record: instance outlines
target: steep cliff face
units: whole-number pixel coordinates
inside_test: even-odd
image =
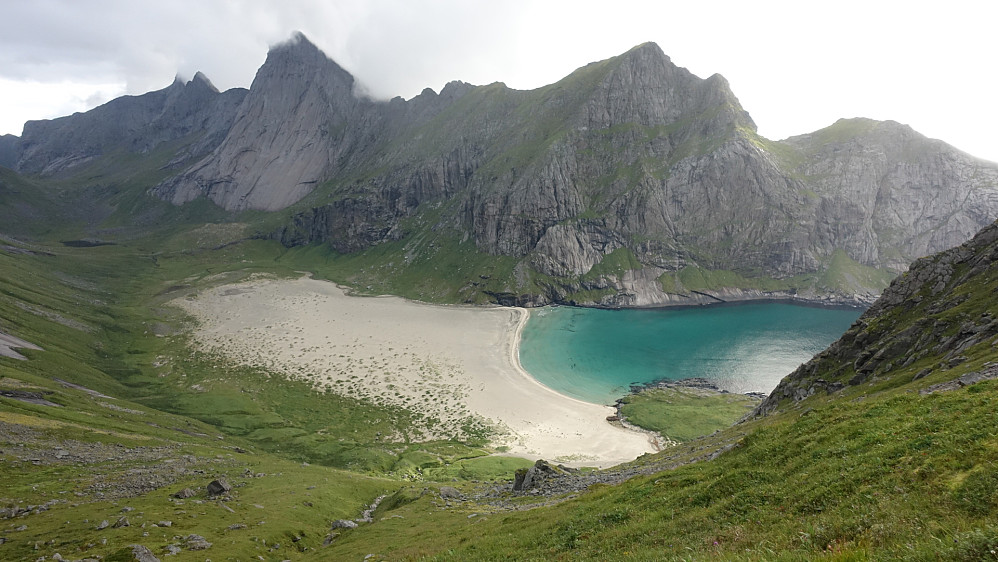
[[[915,262],[907,272],[893,281],[880,297],[837,342],[786,377],[758,408],[755,415],[768,414],[814,396],[836,393],[861,385],[871,385],[884,389],[919,381],[925,392],[956,387],[986,378],[998,378],[998,366],[992,361],[998,342],[998,322],[993,300],[998,291],[998,222],[994,222],[962,245]]]
[[[249,209],[277,210],[297,201],[316,186],[343,153],[349,150],[356,139],[347,118],[357,112],[360,102],[353,95],[353,78],[303,37],[299,35],[272,49],[256,77],[225,139],[213,154],[173,181],[157,187],[156,193],[178,204],[204,195],[228,210]]]
[[[769,297],[802,297],[871,302],[890,278],[917,257],[959,243],[998,215],[998,166],[972,158],[896,123],[848,119],[819,132],[778,143],[763,139],[720,75],[702,80],[675,65],[653,44],[644,44],[620,56],[584,67],[552,86],[528,92],[511,91],[500,83],[473,89],[425,122],[410,122],[373,161],[357,160],[353,177],[368,169],[365,180],[348,184],[331,175],[337,201],[299,214],[276,235],[287,245],[326,240],[340,252],[352,252],[409,234],[402,222],[427,203],[446,208],[436,224],[472,238],[482,253],[519,257],[523,262],[509,291],[535,294],[512,302],[586,302],[611,306],[637,306]],[[587,275],[611,253],[622,248],[636,256],[637,267],[609,275]],[[699,283],[689,281],[700,272],[727,272]],[[776,284],[745,281],[759,278],[779,280]]]
[[[891,121],[881,122],[865,119],[842,120],[821,131],[788,139],[785,143],[800,151],[803,161],[793,170],[820,199],[818,219],[810,237],[811,244],[824,248],[841,247],[859,262],[870,265],[881,264],[895,270],[903,269],[911,257],[923,256],[962,243],[995,218],[998,207],[998,176],[995,165],[971,157],[939,141],[928,139],[906,126]]]
[[[19,169],[33,173],[58,171],[120,147],[141,153],[170,139],[187,138],[168,168],[180,172],[151,188],[154,195],[179,205],[204,196],[228,211],[280,211],[284,225],[263,233],[291,246],[325,242],[338,253],[367,254],[383,276],[399,275],[397,267],[461,242],[461,252],[503,257],[502,283],[490,272],[490,297],[501,302],[540,304],[559,302],[611,306],[690,304],[752,298],[803,298],[868,303],[914,259],[959,243],[998,216],[998,165],[978,160],[893,122],[845,119],[821,131],[776,142],[763,138],[721,75],[702,79],[677,66],[654,44],[643,44],[619,56],[582,67],[556,83],[530,91],[515,91],[500,83],[480,87],[452,81],[438,94],[429,89],[409,100],[374,101],[357,95],[353,77],[299,34],[272,49],[247,94],[218,94],[201,79],[134,98],[122,98],[87,113],[48,122],[29,123],[21,140]],[[483,271],[467,271],[439,282],[478,288]],[[377,284],[377,277],[356,278],[357,283]]]
[[[26,122],[21,139],[16,169],[22,173],[47,175],[67,170],[118,150],[135,153],[147,152],[165,143],[185,138],[189,140],[177,155],[177,161],[205,154],[217,145],[231,124],[233,116],[246,91],[237,88],[221,94],[202,73],[198,73],[186,84],[178,79],[165,89],[138,96],[126,96],[118,98],[90,111],[56,119]]]

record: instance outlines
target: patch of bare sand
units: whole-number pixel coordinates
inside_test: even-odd
[[[350,297],[334,284],[307,278],[294,280],[261,279],[206,290],[194,298],[173,301],[200,320],[195,339],[205,348],[223,353],[228,359],[311,381],[316,386],[339,394],[402,406],[440,420],[435,436],[431,428],[424,437],[447,436],[470,418],[489,424],[497,433],[494,443],[508,446],[510,455],[549,459],[575,466],[612,466],[654,450],[647,435],[612,425],[604,420],[614,409],[569,398],[541,385],[520,367],[518,356],[519,334],[529,315],[525,309],[427,305],[393,297]]]

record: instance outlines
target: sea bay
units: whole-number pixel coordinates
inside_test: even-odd
[[[520,346],[520,360],[524,368],[541,383],[563,394],[591,402],[609,404],[628,393],[631,385],[663,379],[676,380],[700,376],[731,392],[770,392],[783,377],[836,340],[862,313],[862,309],[802,306],[778,302],[754,302],[736,305],[682,308],[609,310],[566,307],[554,307],[534,310],[523,331]]]

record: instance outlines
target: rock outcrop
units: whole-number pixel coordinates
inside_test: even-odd
[[[944,380],[929,389],[952,389],[998,376],[995,363],[986,363],[981,370],[967,372],[965,368],[974,349],[985,346],[993,350],[998,344],[998,321],[992,304],[998,287],[998,221],[981,230],[972,240],[957,247],[916,261],[906,273],[896,278],[877,300],[838,341],[783,379],[756,411],[754,415],[764,415],[819,393],[832,393],[869,382],[886,381],[890,384],[899,385],[936,375]]]

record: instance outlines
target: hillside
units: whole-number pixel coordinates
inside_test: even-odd
[[[375,554],[382,559],[701,559],[790,560],[823,556],[847,559],[979,559],[996,545],[994,399],[995,338],[990,329],[994,313],[996,224],[962,247],[916,263],[862,318],[868,339],[855,329],[807,368],[786,379],[758,418],[620,467],[596,473],[559,473],[525,494],[510,491],[516,465],[490,456],[480,442],[384,443],[377,434],[412,422],[405,411],[343,400],[287,380],[225,364],[216,356],[191,352],[177,311],[162,305],[171,298],[261,272],[288,274],[299,267],[275,241],[240,241],[240,228],[187,223],[160,230],[154,238],[119,244],[38,244],[7,237],[0,252],[0,330],[42,349],[16,348],[26,359],[0,358],[0,420],[5,524],[0,547],[10,559],[125,555],[137,543],[161,557],[179,548],[178,560],[220,556],[349,559]],[[353,529],[330,529],[333,520],[361,518],[364,507],[386,493],[372,520]],[[228,493],[210,497],[206,485],[223,476],[233,487]],[[876,356],[876,366],[862,382],[847,383]],[[819,390],[784,397],[784,387]],[[186,499],[169,497],[186,487],[196,494]],[[929,330],[911,338],[915,325]]]

